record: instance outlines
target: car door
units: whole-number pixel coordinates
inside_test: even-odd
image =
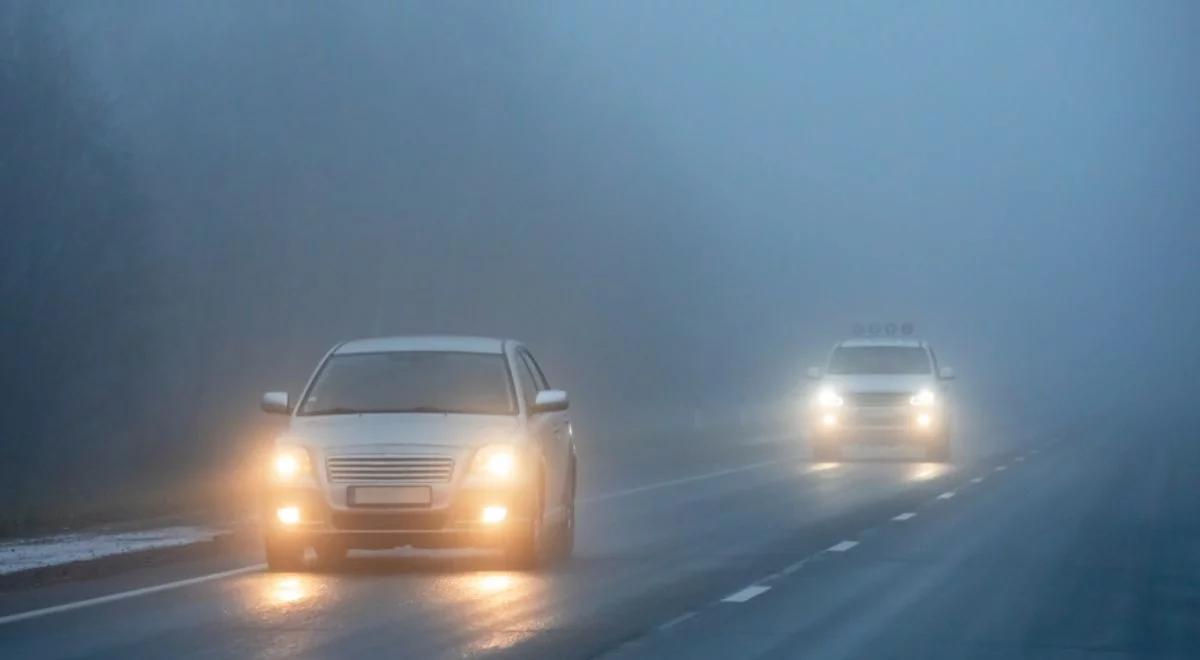
[[[569,417],[566,411],[556,411],[536,414],[530,422],[540,427],[545,443],[542,450],[546,461],[546,511],[557,517],[565,500],[566,480],[570,457],[570,444]],[[532,380],[537,391],[549,390],[550,386],[539,365],[528,350],[523,347],[518,350],[518,356],[522,367]]]

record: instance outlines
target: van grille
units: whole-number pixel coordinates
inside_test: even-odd
[[[331,482],[402,482],[437,483],[449,481],[453,470],[453,459],[447,457],[425,456],[342,456],[327,458],[327,473]]]
[[[895,407],[908,405],[911,394],[902,392],[900,393],[853,393],[845,396],[847,403],[854,406],[867,407]]]

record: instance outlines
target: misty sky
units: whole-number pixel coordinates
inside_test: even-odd
[[[529,341],[586,410],[709,405],[779,399],[855,320],[912,320],[960,373],[960,386],[1001,417],[1024,405],[1032,414],[1085,413],[1104,406],[1166,407],[1183,402],[1200,364],[1196,356],[1200,180],[1200,57],[1194,35],[1200,8],[1191,2],[848,3],[359,3],[351,5],[141,2],[95,3],[72,13],[79,51],[131,153],[163,233],[156,238],[161,259],[192,262],[195,282],[221,285],[180,305],[207,305],[201,332],[222,340],[208,395],[253,407],[253,391],[282,384],[294,390],[323,349],[341,338],[379,333],[444,332],[515,335]],[[214,383],[242,363],[261,368],[229,392]]]

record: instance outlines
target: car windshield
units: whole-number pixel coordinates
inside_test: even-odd
[[[516,409],[512,386],[504,356],[500,354],[449,352],[405,351],[398,352],[334,355],[324,365],[300,408],[299,414],[305,416],[374,413],[454,413],[504,415],[515,414]]]
[[[924,349],[919,347],[885,346],[860,346],[858,347],[839,347],[834,351],[829,364],[828,373],[835,375],[876,374],[927,374],[931,372],[930,362]]]

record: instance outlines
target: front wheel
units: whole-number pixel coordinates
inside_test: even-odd
[[[530,507],[529,520],[514,526],[509,537],[502,546],[501,552],[506,564],[515,569],[529,569],[539,567],[546,559],[546,551],[543,530],[543,490],[540,486],[534,498],[534,505]]]
[[[841,448],[836,444],[832,442],[818,442],[812,446],[812,459],[816,461],[825,462],[832,462],[839,461],[842,456]]]
[[[506,564],[515,569],[531,569],[539,567],[544,560],[542,525],[541,520],[533,519],[513,530],[513,536],[505,542],[502,552]]]
[[[949,462],[951,457],[951,443],[949,435],[943,435],[933,444],[926,450],[926,456],[928,460],[938,462]]]
[[[298,571],[304,569],[305,546],[295,539],[282,536],[276,533],[267,533],[264,540],[266,561],[269,570],[277,572],[286,571]]]
[[[345,544],[335,539],[326,539],[314,545],[316,557],[316,568],[321,571],[330,572],[335,572],[341,568],[347,556],[348,552]]]
[[[563,520],[558,527],[557,552],[557,559],[564,560],[570,558],[573,552],[575,541],[575,531],[576,521],[575,504],[576,478],[574,468],[572,470],[564,504],[565,514]]]

